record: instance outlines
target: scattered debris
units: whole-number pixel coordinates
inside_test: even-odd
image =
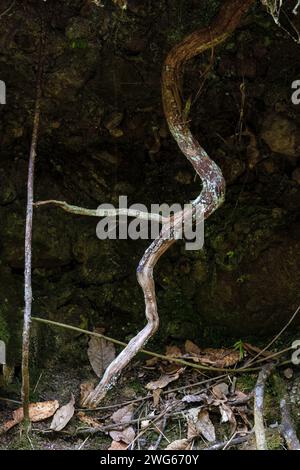
[[[232,367],[240,361],[240,355],[239,351],[233,349],[223,348],[216,349],[210,348],[201,349],[195,344],[188,340],[185,344],[185,350],[186,354],[184,357],[188,357],[194,361],[204,365],[209,365],[220,368],[225,368]]]

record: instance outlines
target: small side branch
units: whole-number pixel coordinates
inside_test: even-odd
[[[272,370],[273,366],[269,364],[264,366],[260,372],[257,381],[254,392],[254,427],[256,442],[257,450],[267,450],[267,445],[264,424],[263,412],[264,410],[264,395],[265,385],[268,378]]]
[[[34,204],[35,207],[38,207],[46,205],[54,205],[59,207],[67,212],[78,215],[94,217],[107,217],[126,216],[140,219],[144,220],[153,221],[161,223],[166,223],[170,220],[168,217],[164,217],[159,214],[144,212],[138,210],[132,209],[123,208],[117,209],[105,209],[101,208],[95,209],[89,209],[69,204],[65,201],[53,200],[47,200],[43,201],[39,201]]]

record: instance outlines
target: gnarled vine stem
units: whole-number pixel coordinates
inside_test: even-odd
[[[220,44],[233,32],[240,22],[242,17],[255,0],[225,0],[217,17],[209,27],[193,33],[184,39],[180,44],[173,48],[167,57],[163,67],[162,80],[162,95],[165,115],[171,132],[181,150],[202,180],[202,190],[199,196],[193,201],[190,216],[195,216],[199,208],[206,219],[223,203],[225,195],[225,182],[220,169],[214,161],[210,159],[208,155],[191,133],[184,114],[181,89],[185,63],[197,55]],[[147,249],[137,268],[137,277],[144,294],[147,324],[128,344],[116,358],[107,368],[99,384],[86,398],[82,405],[95,408],[107,392],[114,384],[122,371],[136,354],[140,351],[157,330],[159,323],[153,274],[154,267],[159,259],[175,241],[175,235],[177,228],[181,228],[187,215],[185,210],[176,214],[169,220],[161,220],[162,228],[159,236]],[[64,202],[51,200],[37,203],[36,205],[49,204],[55,204],[67,211],[83,215],[102,216],[93,211],[72,206]]]
[[[162,76],[162,95],[165,115],[172,134],[183,153],[190,162],[202,180],[202,190],[200,196],[192,203],[196,211],[199,206],[204,210],[205,219],[222,204],[225,194],[225,182],[220,169],[211,159],[193,136],[184,117],[181,93],[181,86],[183,75],[183,68],[186,61],[203,52],[216,46],[225,40],[239,24],[242,17],[255,0],[226,0],[213,24],[207,28],[192,34],[185,39],[169,53],[164,64]],[[115,382],[123,369],[156,331],[159,324],[153,275],[153,268],[161,256],[174,242],[174,231],[177,225],[181,226],[184,218],[184,212],[175,215],[173,220],[163,226],[159,238],[154,241],[146,251],[138,267],[137,272],[138,281],[143,290],[145,300],[147,324],[129,343],[107,369],[98,386],[87,397],[84,404],[88,406],[96,406],[105,395],[107,391]]]

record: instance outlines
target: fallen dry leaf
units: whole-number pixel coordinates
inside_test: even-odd
[[[233,401],[234,399],[234,401],[239,400],[245,400],[251,396],[251,393],[250,395],[243,392],[239,390],[235,390],[234,395]]]
[[[133,405],[128,405],[126,406],[121,408],[116,411],[112,414],[112,420],[117,424],[127,424],[132,420],[133,416],[134,409]]]
[[[157,357],[153,357],[153,358],[146,360],[145,364],[146,364],[145,368],[149,367],[150,368],[154,368],[154,366],[158,363],[158,359]]]
[[[56,431],[60,431],[66,426],[73,416],[74,415],[75,407],[74,409],[75,399],[72,393],[71,396],[71,400],[65,405],[58,409],[53,417],[53,419],[50,426],[50,429]]]
[[[190,450],[191,444],[191,442],[187,439],[179,439],[181,440],[176,440],[170,443],[165,449],[166,450]]]
[[[219,399],[225,399],[229,392],[229,388],[227,384],[223,382],[221,383],[216,385],[212,387],[212,392],[216,398],[217,397]]]
[[[230,367],[234,365],[240,361],[240,355],[238,351],[231,349],[222,348],[218,349],[208,348],[201,350],[198,348],[200,352],[198,353],[189,352],[189,357],[195,362],[220,368],[226,368]],[[187,348],[191,351],[193,349]]]
[[[57,400],[50,401],[33,403],[29,405],[29,413],[30,421],[34,422],[38,422],[46,419],[52,416],[56,411],[59,407],[59,403]],[[13,419],[18,421],[18,422],[22,421],[23,417],[23,408],[19,408],[13,412]]]
[[[165,355],[169,357],[181,357],[182,355],[182,353],[179,347],[177,346],[167,346],[166,349]]]
[[[188,354],[193,354],[197,355],[201,354],[201,349],[195,344],[192,341],[188,340],[185,343],[185,352]]]
[[[184,368],[177,370],[178,371],[174,374],[170,375],[166,374],[162,375],[158,380],[149,382],[146,386],[147,389],[150,390],[162,389],[164,388],[170,383],[178,379],[180,375],[183,372]]]
[[[208,398],[209,397],[205,394],[200,394],[196,395],[186,395],[182,398],[182,402],[190,403],[203,402],[207,402]]]
[[[34,422],[38,422],[46,419],[52,416],[56,411],[59,407],[59,402],[56,400],[50,400],[50,401],[31,403],[29,406],[29,413],[30,421]],[[3,424],[0,429],[0,434],[6,432],[13,427],[18,424],[23,420],[23,406],[14,411],[12,415],[12,419]]]
[[[154,392],[152,392],[153,398],[153,405],[155,408],[159,405],[160,399],[160,397],[162,390],[163,389],[159,388],[152,391]]]
[[[111,446],[107,449],[110,450],[125,450],[127,449],[128,445],[122,442],[112,441]]]
[[[95,373],[98,377],[102,377],[105,370],[111,362],[115,359],[116,353],[114,344],[108,341],[103,338],[95,337],[91,337],[89,342],[88,353],[89,360],[92,367]],[[103,329],[95,329],[95,332],[103,333]]]
[[[113,440],[118,442],[122,441],[122,442],[127,444],[128,445],[132,442],[135,437],[135,432],[133,428],[131,426],[121,431],[111,431],[109,432],[110,436]]]
[[[215,430],[214,426],[209,417],[208,411],[203,409],[197,408],[193,408],[188,411],[187,415],[188,427],[188,436],[187,434],[188,439],[192,439],[200,435],[201,435],[209,442],[214,442],[216,439]]]
[[[219,409],[221,414],[221,423],[224,423],[229,422],[231,426],[231,431],[234,432],[236,428],[237,424],[234,414],[232,410],[227,404],[223,403],[219,405]]]
[[[84,413],[84,412],[81,411],[77,413],[77,416],[80,420],[82,422],[88,426],[92,428],[100,428],[101,426],[96,420],[89,416]]]
[[[96,380],[92,380],[90,381],[85,382],[81,384],[80,385],[80,403],[81,405],[84,403],[85,399],[90,393],[94,388],[96,382],[94,381]]]

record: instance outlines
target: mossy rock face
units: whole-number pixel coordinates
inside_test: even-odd
[[[22,309],[21,300],[18,294],[18,286],[16,281],[8,268],[2,268],[0,265],[0,275],[1,279],[0,288],[0,339],[6,343],[6,361],[8,365],[15,365],[16,363],[20,363],[21,343],[22,321]]]
[[[241,338],[271,335],[282,327],[299,303],[299,231],[300,185],[293,176],[300,166],[296,147],[292,157],[286,147],[262,138],[275,113],[290,123],[296,136],[300,127],[299,107],[291,105],[290,90],[299,56],[299,47],[282,34],[258,4],[249,14],[249,21],[220,48],[216,49],[214,65],[205,54],[187,65],[183,97],[195,96],[199,87],[199,73],[209,69],[205,87],[192,107],[189,117],[193,133],[223,170],[228,183],[226,201],[205,223],[206,238],[203,251],[185,251],[184,243],[178,242],[161,258],[154,272],[161,327],[156,336],[157,348],[172,340],[192,339],[199,344],[220,346]],[[183,204],[198,196],[201,184],[169,134],[161,103],[161,67],[170,48],[187,34],[208,24],[222,2],[185,0],[145,2],[129,0],[127,11],[122,11],[110,0],[102,8],[91,2],[67,0],[59,3],[48,30],[47,57],[35,184],[35,200],[56,199],[94,209],[102,203],[118,204],[119,195],[127,195],[129,204],[140,202],[150,208],[151,203]],[[97,219],[73,216],[55,207],[41,207],[34,212],[33,241],[33,314],[91,329],[102,325],[111,336],[125,340],[145,325],[144,298],[136,278],[136,268],[149,242],[124,240],[99,240],[96,235]],[[27,168],[35,94],[35,75],[40,26],[33,2],[16,2],[13,12],[0,22],[0,36],[3,40],[0,58],[1,80],[6,80],[9,105],[0,107],[1,144],[0,179],[0,334],[7,341],[10,360],[19,362],[23,300],[24,232]],[[39,359],[83,357],[87,341],[67,332],[42,325],[33,329],[33,347]],[[255,149],[247,136],[234,137],[239,118],[240,84],[245,81],[247,104],[243,125],[255,138]],[[111,128],[112,116],[120,116],[116,129]],[[46,8],[51,2],[41,2]]]

